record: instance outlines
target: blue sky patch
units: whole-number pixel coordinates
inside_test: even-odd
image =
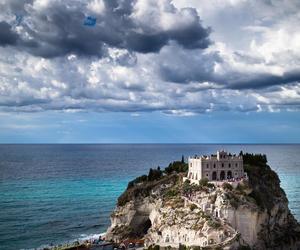
[[[95,26],[96,25],[96,21],[97,19],[96,18],[91,16],[87,16],[84,21],[84,25],[87,26]]]

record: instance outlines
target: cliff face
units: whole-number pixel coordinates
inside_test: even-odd
[[[118,205],[111,216],[111,225],[107,232],[106,238],[117,242],[129,238],[144,238],[147,246],[156,245],[163,247],[169,246],[178,248],[179,244],[195,248],[199,247],[208,248],[237,249],[241,247],[246,247],[256,249],[295,249],[299,248],[300,232],[299,225],[288,209],[288,202],[284,192],[280,187],[278,176],[265,163],[259,162],[256,164],[246,165],[245,169],[249,177],[249,181],[243,181],[233,187],[229,184],[217,184],[213,185],[204,181],[197,185],[182,182],[183,174],[174,173],[161,176],[157,180],[137,182],[130,186],[119,198]]]

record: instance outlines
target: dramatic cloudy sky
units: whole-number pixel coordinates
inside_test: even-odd
[[[300,142],[300,0],[102,0],[0,0],[0,142],[252,142]],[[84,21],[89,15],[98,19],[95,26],[84,26]]]

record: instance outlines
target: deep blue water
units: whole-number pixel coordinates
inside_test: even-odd
[[[52,243],[56,244],[69,241],[104,232],[109,224],[109,216],[115,205],[117,198],[126,187],[129,180],[147,172],[150,167],[167,166],[170,161],[179,160],[182,155],[207,154],[213,153],[219,149],[224,149],[233,153],[239,153],[239,151],[261,153],[267,154],[269,163],[278,174],[281,180],[281,185],[288,195],[290,210],[300,222],[300,145],[219,145],[187,144],[172,144],[110,145],[105,145],[0,145],[0,249],[10,250],[34,248]]]

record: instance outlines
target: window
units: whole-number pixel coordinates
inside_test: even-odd
[[[209,164],[207,164],[207,168],[209,168]]]
[[[224,167],[224,163],[222,163],[222,169]]]
[[[208,177],[208,174],[205,175]]]
[[[235,165],[237,168],[237,163]]]
[[[228,167],[231,168],[231,164],[229,163]]]
[[[216,168],[216,164],[213,164],[213,167]]]

